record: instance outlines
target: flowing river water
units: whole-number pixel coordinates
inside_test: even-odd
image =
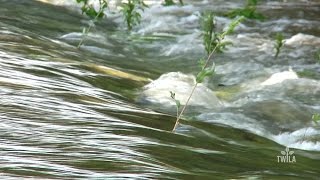
[[[246,21],[240,24],[233,35],[226,38],[234,43],[225,52],[215,57],[216,74],[197,89],[196,93],[182,121],[175,133],[171,133],[175,120],[175,112],[169,91],[175,91],[182,104],[194,82],[194,75],[198,70],[197,59],[204,56],[199,20],[202,11],[211,10],[221,13],[244,5],[241,1],[185,1],[185,6],[162,7],[157,0],[142,14],[142,22],[129,33],[125,29],[121,15],[109,12],[107,20],[97,23],[80,49],[75,48],[81,37],[82,28],[88,25],[88,20],[80,13],[75,1],[64,1],[0,0],[0,179],[75,179],[79,178],[92,179],[303,179],[318,179],[320,175],[320,128],[311,119],[312,113],[320,113],[320,64],[315,54],[320,51],[320,1],[262,1],[257,9],[268,18],[263,21]],[[274,37],[277,32],[282,32],[286,40],[285,44],[278,58],[274,59]],[[293,151],[296,162],[278,162],[278,158],[287,146]],[[216,16],[220,28],[231,21],[227,18]]]

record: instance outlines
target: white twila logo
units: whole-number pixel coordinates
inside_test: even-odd
[[[294,155],[293,156],[294,152],[295,151],[290,151],[289,147],[286,147],[285,151],[281,151],[282,156],[281,154],[281,156],[277,156],[278,163],[295,163],[296,161],[296,159]]]

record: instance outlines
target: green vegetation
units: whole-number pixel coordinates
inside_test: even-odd
[[[176,105],[176,109],[177,115],[176,116],[180,115],[179,114],[179,110],[181,106],[181,105],[180,101],[175,98],[175,93],[171,91],[170,90],[171,98],[175,101]]]
[[[108,1],[106,0],[98,0],[99,4],[99,8],[100,9],[96,10],[91,2],[95,1],[94,0],[90,1],[91,0],[76,0],[77,3],[82,4],[81,11],[82,9],[82,14],[85,14],[91,21],[88,26],[89,27],[84,27],[82,31],[82,37],[77,47],[78,48],[80,48],[83,43],[85,39],[96,22],[102,19],[106,16],[105,15],[104,11],[108,8]],[[131,31],[134,25],[136,25],[140,23],[141,19],[141,11],[145,11],[143,10],[148,7],[144,2],[143,0],[129,0],[126,2],[121,3],[120,7],[121,7],[120,11],[122,12],[125,22],[129,31]],[[175,5],[178,3],[176,3],[172,0],[165,0],[163,5],[166,6]],[[179,5],[184,5],[183,1],[179,0]]]
[[[172,0],[164,0],[164,1],[163,5],[166,6],[176,5],[176,3]],[[179,0],[179,4],[181,5],[185,5],[184,4],[182,0]]]
[[[282,34],[283,33],[277,33],[275,39],[275,43],[274,47],[276,51],[275,56],[274,55],[275,59],[277,59],[281,49],[283,47],[284,43],[284,38]]]
[[[219,35],[218,33],[214,31],[216,26],[214,15],[212,12],[206,12],[202,17],[202,22],[203,36],[203,40],[206,52],[208,53],[206,54],[210,54],[210,53],[219,43]],[[218,52],[222,52],[222,49],[225,47],[223,46],[218,46],[216,51]]]
[[[76,0],[78,4],[79,3],[83,3],[81,10],[83,15],[84,13],[93,21],[91,22],[90,22],[88,27],[86,28],[84,27],[82,32],[83,34],[82,38],[77,47],[78,48],[80,48],[83,43],[84,40],[87,36],[95,22],[102,19],[105,16],[104,11],[108,6],[108,4],[106,0],[99,0],[99,9],[100,10],[96,11],[92,4],[89,4],[89,0]]]
[[[81,9],[83,14],[84,12],[89,18],[94,19],[102,19],[104,15],[103,9],[107,8],[108,4],[105,0],[99,0],[100,7],[98,11],[95,10],[92,4],[89,4],[89,0],[77,0],[77,3],[83,3],[83,4]]]
[[[312,121],[315,122],[318,126],[318,124],[320,121],[320,114],[318,113],[316,113],[312,115]]]
[[[121,6],[122,7],[121,12],[122,12],[126,22],[128,29],[128,30],[132,30],[133,25],[139,24],[141,19],[141,15],[138,10],[143,11],[146,6],[147,8],[147,5],[142,1],[144,0],[128,0],[128,2],[126,3],[122,3]]]
[[[257,12],[256,9],[257,9],[256,7],[258,3],[258,0],[247,0],[247,2],[244,8],[241,8],[233,10],[227,13],[226,16],[231,17],[229,18],[234,18],[238,16],[242,16],[246,18],[251,19],[264,20],[265,18],[262,14]]]
[[[205,79],[205,78],[213,75],[215,70],[215,65],[212,59],[214,53],[222,53],[226,46],[233,43],[224,40],[226,35],[232,34],[236,26],[246,18],[263,20],[264,16],[256,12],[256,7],[259,0],[247,0],[247,3],[245,7],[241,9],[236,9],[228,13],[227,16],[233,18],[238,17],[233,21],[231,22],[226,30],[221,32],[216,32],[216,23],[214,14],[211,12],[207,12],[202,15],[202,21],[201,25],[203,32],[203,43],[207,54],[205,58],[200,58],[199,63],[201,69],[196,76],[196,82],[186,102],[181,111],[181,102],[175,98],[175,93],[170,91],[171,98],[175,101],[177,114],[176,115],[176,121],[173,130],[174,131],[179,123],[179,121],[183,114],[198,84],[202,83]],[[89,1],[91,0],[76,0],[77,3],[81,3],[82,5],[81,9],[83,14],[90,18],[91,22],[87,28],[83,28],[83,36],[77,47],[80,48],[91,29],[97,21],[103,19],[105,16],[104,12],[107,7],[108,9],[108,4],[107,0],[99,0],[99,8],[97,11]],[[140,12],[144,10],[147,6],[142,0],[129,0],[125,3],[121,3],[121,10],[128,28],[128,30],[132,30],[133,26],[139,24],[141,20],[141,16]],[[274,47],[276,51],[275,58],[277,58],[284,44],[283,35],[278,33],[275,39],[276,41]],[[311,119],[317,123],[320,121],[320,114],[314,114]],[[163,5],[168,6],[177,4],[172,0],[165,0]],[[320,51],[316,53],[316,58],[320,63]],[[183,5],[183,1],[179,0],[180,5]]]
[[[196,82],[192,89],[192,90],[185,104],[180,112],[177,112],[177,118],[174,126],[172,131],[176,131],[175,130],[179,123],[179,121],[183,114],[198,84],[203,82],[206,77],[211,76],[214,72],[215,65],[212,61],[212,65],[210,65],[211,59],[212,58],[214,53],[219,52],[217,51],[228,44],[224,40],[225,36],[231,34],[239,23],[245,19],[242,16],[237,18],[231,22],[226,30],[220,33],[213,33],[214,25],[214,17],[213,13],[205,13],[205,14],[202,19],[203,19],[203,34],[204,38],[203,39],[205,47],[207,53],[207,57],[206,60],[200,59],[199,64],[201,65],[201,69],[199,73],[197,74],[196,78]],[[171,97],[177,102],[175,98],[175,94],[171,91]],[[179,104],[177,103],[176,102],[177,109],[178,111],[180,107],[180,103],[178,100]]]
[[[91,20],[88,27],[83,29],[82,34],[83,32],[83,34],[82,38],[77,47],[80,48],[91,29],[97,21],[103,19],[105,16],[104,12],[105,10],[108,6],[108,1],[106,0],[99,0],[99,8],[97,11],[90,2],[90,0],[76,0],[76,2],[82,4],[81,11],[82,9],[82,14],[86,14]],[[123,15],[128,28],[128,30],[132,30],[133,26],[140,23],[141,17],[141,13],[140,15],[139,11],[143,11],[146,6],[147,8],[147,5],[142,1],[144,0],[128,0],[128,2],[126,3],[121,3],[121,11]]]
[[[320,63],[320,49],[319,51],[315,53],[315,58],[318,63]]]

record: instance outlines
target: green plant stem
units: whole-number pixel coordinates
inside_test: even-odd
[[[87,36],[92,27],[92,24],[89,25],[89,26],[82,35],[81,41],[79,43],[77,47],[79,49],[83,43],[84,40]]]
[[[84,32],[82,38],[77,47],[79,49],[83,43],[84,40],[87,36],[91,29],[93,25],[98,19],[101,14],[102,12],[103,14],[103,9],[100,9],[98,14],[97,14],[93,20],[93,23],[90,23],[88,28],[86,29],[85,34]]]
[[[180,116],[179,115],[179,107],[176,107],[176,117]]]
[[[177,117],[175,124],[173,128],[172,132],[174,132],[179,123],[179,121],[181,118],[188,105],[188,104],[191,99],[191,98],[193,95],[198,84],[198,82],[196,82],[186,102],[186,103],[181,111]],[[213,55],[219,45],[218,43],[213,50],[211,52],[206,60],[206,62],[204,66],[203,65],[203,69],[204,69],[208,66],[209,62]],[[223,40],[222,38],[221,40]]]
[[[306,129],[303,136],[302,141],[302,143],[305,139],[306,133],[308,129],[307,127]]]
[[[274,57],[276,59],[277,59],[281,49],[282,48],[284,44],[283,35],[280,33],[279,32],[276,36],[276,43],[275,45],[276,53]]]
[[[176,128],[179,123],[179,121],[187,106],[196,88],[199,83],[202,83],[204,77],[205,78],[208,74],[212,74],[212,72],[208,71],[206,71],[208,65],[214,53],[224,44],[223,39],[224,41],[225,36],[233,32],[235,28],[244,18],[243,16],[235,20],[230,23],[228,29],[221,34],[220,34],[218,39],[219,39],[218,43],[216,43],[214,47],[211,51],[207,50],[208,55],[209,54],[206,60],[202,69],[197,76],[195,85],[194,86],[182,110],[179,115],[178,115],[174,126],[172,131],[175,131]],[[212,68],[214,68],[214,64],[213,63]],[[208,39],[211,41],[212,41],[212,39]],[[205,43],[207,43],[206,40]]]
[[[213,50],[211,52],[208,57],[204,66],[203,65],[203,69],[207,68],[208,65],[210,60],[218,47],[220,44],[217,44]],[[224,38],[224,37],[220,40],[222,41]]]
[[[174,127],[172,131],[174,132],[179,123],[179,121],[187,106],[196,88],[198,84],[197,82],[193,87],[193,88],[186,102],[186,103],[180,113],[177,113],[177,117]]]

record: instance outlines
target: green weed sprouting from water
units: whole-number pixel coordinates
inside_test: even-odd
[[[316,123],[318,125],[320,122],[320,114],[316,113],[312,115],[312,121]]]
[[[212,12],[206,12],[202,17],[202,22],[203,36],[203,40],[206,52],[208,53],[206,54],[210,54],[210,53],[219,43],[219,35],[218,33],[214,31],[216,26],[214,15]],[[222,51],[221,47],[217,47],[217,52],[222,52]]]
[[[266,18],[262,14],[257,12],[256,10],[257,8],[258,0],[247,0],[247,2],[244,8],[241,8],[233,10],[227,13],[226,16],[231,17],[229,18],[234,18],[238,16],[244,16],[245,18],[252,19],[263,20]]]
[[[315,53],[315,57],[316,61],[320,64],[320,50]]]
[[[217,53],[222,53],[226,46],[232,44],[230,41],[223,41],[223,40],[227,34],[231,34],[232,33],[239,22],[235,21],[231,22],[227,30],[220,33],[215,31],[216,27],[216,23],[214,15],[212,12],[206,12],[202,17],[203,40],[204,43],[205,49],[208,55],[213,51],[214,48]]]
[[[170,95],[171,97],[175,102],[176,107],[176,111],[177,115],[176,116],[180,115],[179,114],[179,112],[181,105],[180,101],[176,99],[175,94],[174,92],[170,91]]]
[[[314,125],[319,125],[320,121],[320,114],[318,113],[314,113],[311,118],[311,120],[316,124]],[[302,143],[305,139],[307,130],[309,129],[307,127],[306,129],[303,136],[302,141]]]
[[[176,3],[172,0],[164,0],[164,1],[163,5],[166,6],[176,5],[178,3]],[[179,0],[179,4],[183,6],[184,4],[182,0]]]
[[[281,49],[283,47],[284,43],[284,38],[282,34],[283,33],[277,33],[275,39],[275,43],[274,47],[276,51],[275,56],[274,55],[275,59],[277,59]]]
[[[104,0],[99,0],[99,3],[100,7],[98,11],[96,11],[92,4],[89,4],[89,0],[76,0],[78,4],[79,3],[83,3],[82,8],[81,6],[82,14],[85,13],[89,18],[94,19],[101,19],[105,16],[104,15],[103,11],[100,10],[105,10],[103,9],[107,8],[108,3]]]
[[[224,41],[225,36],[230,34],[233,33],[233,32],[237,25],[238,25],[244,20],[243,16],[237,18],[231,22],[226,30],[220,33],[217,33],[213,34],[214,24],[214,17],[213,13],[206,13],[203,17],[203,33],[204,39],[203,39],[206,51],[207,51],[207,56],[206,60],[202,59],[198,60],[201,67],[201,71],[197,74],[196,78],[196,82],[192,89],[191,93],[189,95],[185,104],[180,112],[178,112],[180,108],[180,101],[178,101],[175,97],[175,93],[171,92],[171,98],[175,100],[177,109],[177,113],[176,121],[172,131],[176,131],[175,130],[179,123],[179,121],[183,114],[198,84],[202,83],[206,77],[210,76],[215,73],[214,72],[215,66],[213,62],[210,66],[211,59],[214,53],[217,53],[220,48],[226,46],[226,44]],[[179,102],[178,104],[177,101]]]
[[[88,27],[84,27],[82,32],[82,36],[81,40],[78,45],[77,48],[80,48],[91,29],[94,25],[95,22],[102,19],[105,16],[104,11],[108,6],[108,4],[106,0],[99,0],[99,9],[100,10],[96,11],[92,4],[89,4],[89,0],[76,0],[78,4],[79,3],[83,3],[81,10],[82,10],[82,14],[86,14],[91,20]]]
[[[144,0],[128,0],[128,2],[126,3],[122,3],[121,5],[122,9],[121,10],[124,16],[128,29],[128,30],[132,30],[133,25],[139,24],[141,19],[141,15],[138,10],[143,11],[145,7],[149,7],[142,1]]]
[[[82,9],[82,14],[86,14],[91,20],[88,27],[83,28],[82,34],[82,38],[77,47],[78,48],[80,48],[91,29],[97,21],[102,19],[105,16],[104,11],[108,6],[108,1],[106,0],[99,0],[99,10],[96,10],[90,2],[90,0],[76,0],[77,3],[82,4],[81,11]],[[144,0],[128,0],[128,2],[126,3],[121,3],[121,8],[122,6],[121,12],[122,12],[128,28],[128,30],[132,30],[133,26],[140,23],[141,17],[141,16],[138,10],[143,11],[145,7],[149,7],[142,1]]]
[[[227,45],[232,44],[232,43],[228,41],[224,41],[225,36],[231,34],[234,30],[237,25],[245,18],[243,17],[237,18],[237,19],[231,22],[226,30],[220,33],[216,32],[214,32],[215,26],[215,21],[214,16],[212,12],[208,13],[206,13],[203,17],[203,41],[207,54],[207,58],[206,60],[202,59],[199,60],[199,64],[201,64],[201,71],[197,74],[196,81],[198,83],[202,83],[205,78],[209,76],[213,75],[215,67],[213,62],[211,66],[209,66],[209,64],[212,56],[214,52],[219,53],[219,52],[223,52],[223,50]]]

